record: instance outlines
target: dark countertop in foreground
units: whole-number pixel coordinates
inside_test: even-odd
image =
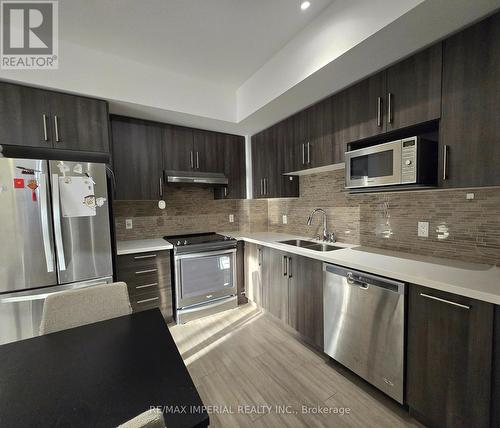
[[[203,404],[162,316],[158,308],[134,314],[0,346],[0,427],[114,427],[155,406],[173,406],[169,411],[163,411],[167,428],[188,427],[207,427],[209,422],[208,414],[202,409],[190,410]]]

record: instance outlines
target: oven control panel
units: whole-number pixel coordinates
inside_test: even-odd
[[[402,155],[401,159],[402,163],[401,170],[401,180],[402,184],[416,183],[417,179],[417,139],[413,137],[414,138],[404,139],[402,141]]]

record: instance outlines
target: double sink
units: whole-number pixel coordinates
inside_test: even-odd
[[[311,250],[323,252],[331,251],[340,249],[344,248],[336,246],[326,243],[321,243],[304,240],[298,239],[293,240],[279,241],[279,243],[289,245],[306,249]]]

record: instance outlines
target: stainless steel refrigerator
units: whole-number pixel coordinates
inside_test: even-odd
[[[0,158],[0,344],[6,343],[38,335],[44,300],[49,294],[68,289],[91,286],[112,281],[112,259],[106,173],[105,164],[46,160]]]

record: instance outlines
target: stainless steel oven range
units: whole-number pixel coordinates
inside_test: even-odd
[[[174,246],[173,255],[173,279],[175,286],[175,314],[176,322],[180,324],[225,310],[237,307],[236,247],[238,242],[233,238],[215,233],[202,233],[198,234],[169,236],[164,238]]]

